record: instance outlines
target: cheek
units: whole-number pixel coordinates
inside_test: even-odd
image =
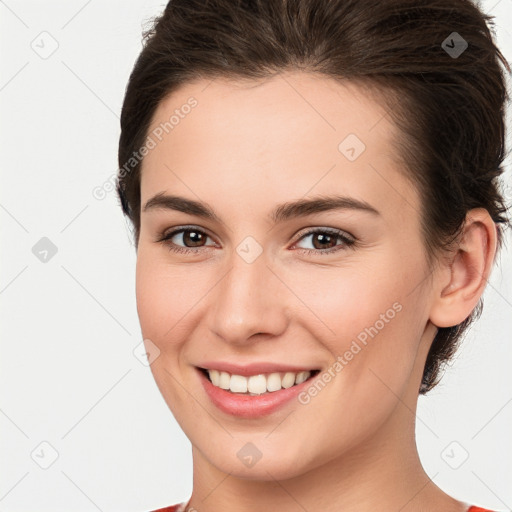
[[[382,257],[370,264],[356,268],[347,267],[335,269],[319,268],[308,273],[302,271],[300,279],[289,274],[287,279],[296,284],[296,294],[306,305],[310,312],[297,319],[307,331],[314,333],[316,339],[328,348],[334,359],[342,357],[344,388],[354,391],[357,386],[370,387],[375,391],[380,387],[384,393],[387,386],[397,390],[406,384],[415,362],[418,348],[425,325],[425,299],[419,289],[412,293],[414,287],[411,283],[421,282],[423,274],[420,265],[409,264],[405,260],[400,267],[390,258]],[[379,376],[385,383],[379,382]]]
[[[387,329],[389,323],[393,322],[400,306],[395,303],[403,301],[404,292],[399,282],[399,276],[393,278],[387,266],[381,263],[370,265],[351,264],[338,268],[317,268],[306,272],[299,269],[287,272],[286,281],[294,283],[294,292],[310,312],[301,319],[298,315],[297,320],[308,324],[309,330],[317,323],[323,331],[315,330],[323,341],[332,340],[329,344],[339,345],[340,350],[345,348],[342,344],[353,339],[358,339],[363,343],[372,335]]]
[[[156,383],[163,397],[172,411],[187,411],[191,403],[181,391],[180,353],[187,338],[185,331],[192,306],[198,301],[196,288],[189,285],[190,275],[185,269],[174,268],[162,260],[162,256],[151,252],[151,248],[139,247],[136,265],[136,299],[137,309],[142,335],[145,340],[150,340],[160,351],[158,357],[151,363],[150,368]]]
[[[143,336],[152,340],[163,353],[173,349],[173,340],[180,339],[179,334],[188,321],[191,310],[204,294],[194,277],[194,272],[184,267],[174,267],[163,261],[162,255],[152,255],[150,250],[139,249],[136,267],[136,300],[139,319]]]

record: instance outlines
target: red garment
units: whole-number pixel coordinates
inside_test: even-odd
[[[178,504],[163,508],[153,511],[151,512],[181,512],[180,507],[182,507],[183,511],[184,512],[186,512],[183,507],[188,503],[181,503],[179,504]],[[493,512],[493,511],[475,506],[471,506],[468,510],[467,512]]]

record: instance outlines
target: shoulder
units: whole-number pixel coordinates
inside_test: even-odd
[[[162,508],[150,512],[184,512],[185,510],[186,503],[184,502],[182,503],[181,503]]]
[[[150,512],[185,512],[185,508],[186,504],[184,501],[183,503],[181,503],[162,508],[161,508]],[[493,511],[479,507],[475,506],[470,506],[468,510],[468,512],[493,512]]]
[[[186,504],[184,501],[183,503],[181,503],[162,508],[161,508],[150,512],[185,512],[185,508]],[[493,511],[479,507],[475,506],[470,506],[468,510],[468,512],[493,512]]]

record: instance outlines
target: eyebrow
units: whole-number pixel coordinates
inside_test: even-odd
[[[321,196],[309,199],[300,199],[296,201],[284,203],[278,206],[270,213],[269,218],[273,223],[282,222],[294,218],[303,217],[317,213],[335,210],[356,210],[370,213],[374,215],[380,215],[380,212],[368,203],[364,201],[345,196],[335,195]],[[152,210],[172,210],[181,212],[217,222],[222,223],[221,219],[218,217],[210,206],[204,203],[178,196],[170,195],[161,192],[149,199],[144,205],[143,210],[145,212]]]

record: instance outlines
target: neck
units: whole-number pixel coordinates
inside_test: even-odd
[[[193,493],[188,505],[200,512],[254,512],[264,510],[278,510],[282,512],[295,512],[299,510],[331,512],[346,511],[368,512],[378,510],[398,510],[402,512],[425,511],[465,512],[468,506],[455,500],[439,489],[423,470],[418,454],[415,439],[415,398],[412,403],[408,400],[398,402],[395,410],[386,423],[375,435],[364,440],[348,452],[340,455],[319,466],[292,478],[281,480],[272,479],[270,472],[267,480],[251,480],[224,473],[214,466],[194,447],[193,452],[194,478]],[[409,406],[414,403],[414,410]]]

